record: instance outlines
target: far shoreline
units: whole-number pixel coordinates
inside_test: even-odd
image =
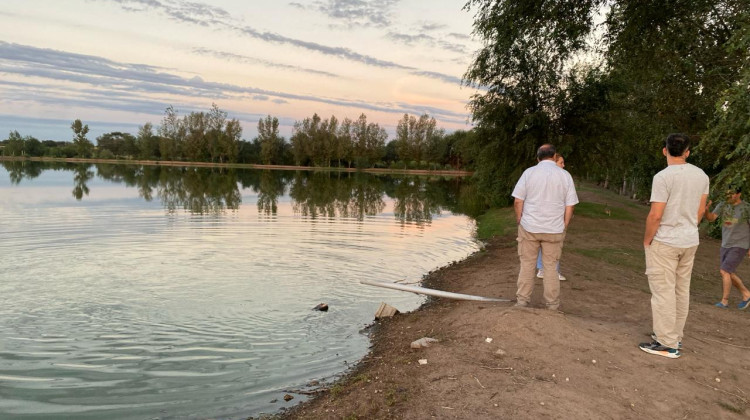
[[[46,162],[83,163],[119,164],[132,165],[161,166],[180,166],[203,167],[280,170],[293,171],[315,171],[338,172],[360,172],[378,174],[433,175],[463,177],[472,176],[473,172],[469,171],[453,170],[396,169],[388,168],[355,168],[321,167],[286,165],[274,165],[231,163],[198,162],[184,161],[140,160],[72,158],[32,157],[0,156],[0,161],[23,161]]]

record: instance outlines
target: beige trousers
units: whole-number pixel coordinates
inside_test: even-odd
[[[690,281],[697,246],[686,248],[676,248],[654,240],[649,248],[645,248],[646,264],[646,273],[652,295],[651,301],[653,324],[653,330],[658,342],[664,346],[676,349],[683,336],[683,332],[689,309]]]
[[[544,301],[549,309],[558,309],[560,302],[560,283],[556,267],[561,255],[565,233],[554,234],[548,233],[529,233],[519,225],[518,230],[518,251],[520,262],[520,267],[517,285],[517,302],[529,304],[534,286],[537,255],[541,246],[542,252],[542,263],[544,271],[543,285],[544,289]]]

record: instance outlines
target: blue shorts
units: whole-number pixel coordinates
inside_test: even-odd
[[[740,247],[734,247],[728,248],[720,247],[720,269],[726,272],[731,273],[735,273],[737,269],[742,261],[748,250]]]

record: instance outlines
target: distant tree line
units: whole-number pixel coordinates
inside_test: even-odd
[[[258,120],[258,135],[250,141],[241,139],[242,127],[237,119],[227,119],[227,114],[214,104],[209,112],[196,112],[180,117],[175,109],[169,105],[158,129],[149,122],[139,127],[138,133],[110,132],[97,137],[95,146],[87,137],[90,128],[77,119],[71,125],[73,136],[72,142],[44,141],[12,131],[0,145],[3,156],[36,156],[114,159],[184,161],[361,168],[380,167],[419,169],[471,169],[474,159],[473,132],[459,131],[449,134],[437,127],[437,120],[426,114],[419,116],[405,114],[398,123],[396,137],[389,141],[387,131],[375,122],[368,122],[366,114],[361,114],[355,121],[348,118],[340,120],[333,116],[323,119],[317,113],[294,123],[292,134],[288,140],[279,135],[279,119],[270,115]]]

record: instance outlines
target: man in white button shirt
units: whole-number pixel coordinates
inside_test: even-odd
[[[518,228],[518,251],[520,263],[516,306],[524,307],[529,305],[534,286],[537,254],[541,247],[542,253],[544,299],[548,309],[558,310],[560,303],[560,285],[556,267],[561,255],[566,229],[572,217],[574,207],[578,200],[573,180],[569,173],[555,164],[556,148],[550,144],[544,144],[537,151],[538,164],[524,171],[516,185],[512,194],[515,199],[514,206]]]

